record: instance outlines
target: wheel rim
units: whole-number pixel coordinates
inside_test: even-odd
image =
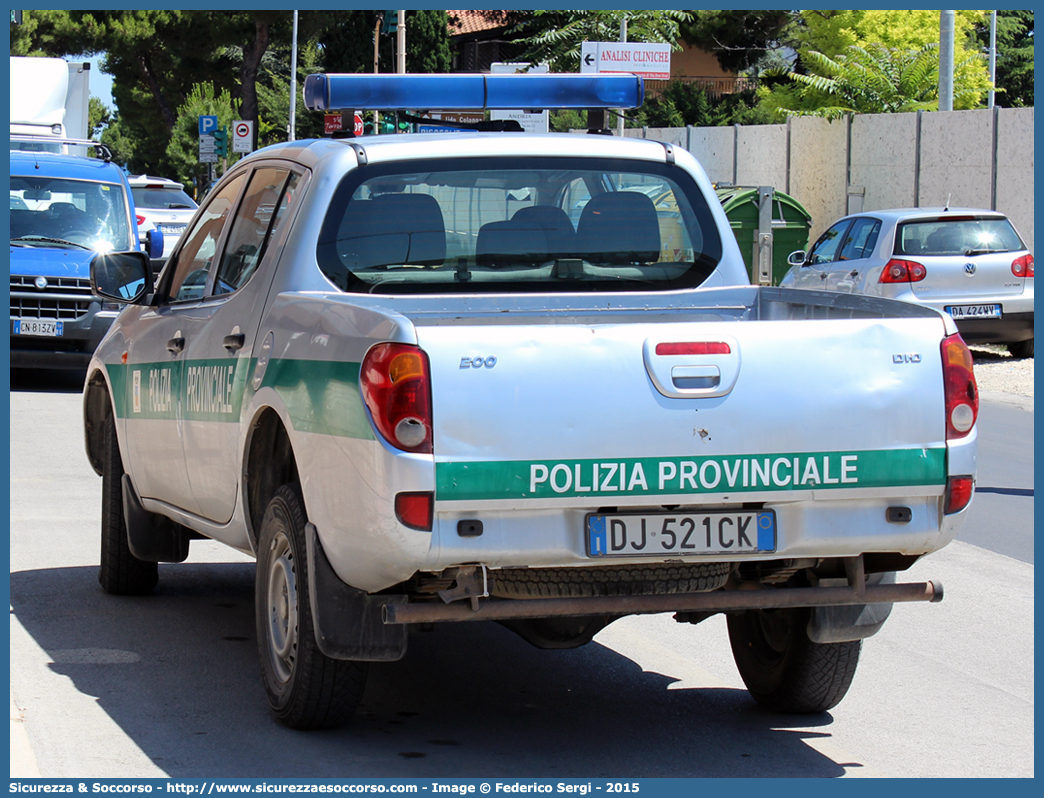
[[[269,659],[275,675],[280,683],[288,683],[292,675],[297,652],[298,618],[298,599],[294,556],[288,538],[280,532],[273,541],[268,562],[267,585],[267,610]]]

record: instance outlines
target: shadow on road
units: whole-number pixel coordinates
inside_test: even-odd
[[[84,369],[11,369],[10,374],[10,390],[51,393],[79,393],[83,390],[86,373]]]
[[[834,777],[859,764],[834,762],[805,742],[830,733],[808,732],[808,726],[830,726],[832,716],[779,716],[762,711],[742,689],[669,689],[675,679],[642,671],[635,663],[597,642],[574,651],[538,651],[495,623],[446,624],[412,635],[405,660],[373,665],[360,711],[352,724],[335,732],[299,733],[283,728],[269,716],[260,682],[254,630],[253,564],[185,564],[161,567],[160,586],[152,597],[111,597],[100,592],[94,567],[12,572],[10,600],[14,616],[52,660],[48,667],[69,679],[80,693],[93,697],[134,744],[170,777],[551,777],[720,777],[777,776]]]

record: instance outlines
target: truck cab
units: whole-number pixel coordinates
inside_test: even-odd
[[[56,153],[45,149],[55,142],[40,140],[40,151],[13,149],[10,153],[10,251],[11,367],[16,368],[86,368],[95,348],[118,313],[119,306],[99,299],[91,294],[90,261],[99,253],[138,250],[139,244],[133,201],[123,169],[105,158],[88,158]],[[93,146],[92,142],[57,139],[60,146]],[[18,137],[18,144],[33,145],[32,137]],[[163,248],[161,238],[150,245]]]

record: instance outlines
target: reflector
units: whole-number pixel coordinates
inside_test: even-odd
[[[470,74],[317,74],[306,77],[304,88],[305,106],[312,110],[354,109],[359,110],[429,110],[434,108],[503,110],[620,108],[631,109],[639,107],[644,99],[644,83],[640,76],[629,74],[522,74],[500,75]]]

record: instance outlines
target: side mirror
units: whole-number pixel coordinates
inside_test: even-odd
[[[150,258],[161,258],[164,250],[164,244],[162,231],[157,228],[146,232],[146,249]]]
[[[793,251],[788,257],[787,260],[788,265],[795,266],[800,266],[804,264],[806,256],[805,250]]]
[[[153,292],[153,287],[150,257],[144,252],[123,252],[121,253],[101,253],[94,257],[90,265],[91,290],[94,294],[103,298],[123,304],[136,304]]]

